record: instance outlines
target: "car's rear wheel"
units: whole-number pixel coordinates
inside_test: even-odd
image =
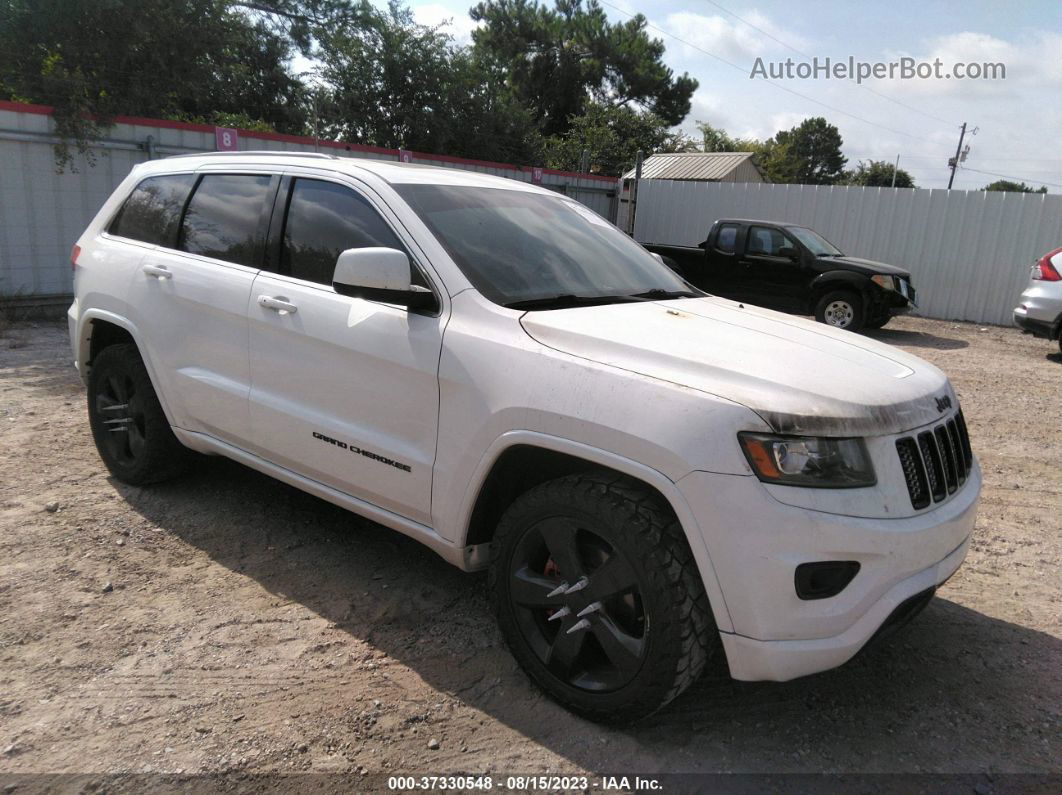
[[[718,639],[699,573],[679,523],[656,493],[627,478],[609,473],[589,473],[547,482],[522,495],[510,507],[499,524],[488,586],[501,629],[515,656],[536,683],[570,710],[594,720],[627,721],[644,717],[668,703],[698,677]]]
[[[171,478],[185,470],[192,454],[175,437],[165,416],[137,347],[133,343],[108,346],[97,355],[92,363],[88,385],[88,414],[93,437],[101,459],[116,478],[131,485],[141,485]]]
[[[865,308],[863,300],[857,293],[843,290],[828,292],[820,298],[816,306],[815,313],[816,320],[827,325],[852,331],[858,331],[864,327]]]

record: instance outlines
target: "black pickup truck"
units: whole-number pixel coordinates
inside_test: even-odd
[[[705,241],[697,247],[644,244],[648,250],[659,255],[693,285],[709,293],[794,314],[814,315],[819,322],[855,331],[865,328],[881,328],[893,316],[907,311],[915,305],[915,293],[909,271],[883,263],[847,256],[815,231],[800,225],[742,219],[721,219],[713,225]]]

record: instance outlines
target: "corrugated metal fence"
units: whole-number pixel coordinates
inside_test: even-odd
[[[90,151],[94,166],[78,155],[74,162],[77,172],[56,173],[53,149],[55,139],[49,108],[0,101],[0,297],[66,296],[72,290],[69,250],[106,198],[134,165],[153,157],[215,150],[215,128],[204,125],[146,119],[120,117],[105,139],[94,143]],[[618,208],[618,179],[413,152],[407,155],[413,162],[492,174],[525,182],[534,182],[572,197],[614,222]],[[346,144],[287,135],[239,131],[237,148],[245,150],[320,151],[346,157],[400,160],[402,153],[396,150]]]
[[[641,242],[694,246],[703,241],[713,221],[727,217],[789,222],[815,229],[848,254],[909,268],[919,297],[919,314],[928,317],[1010,325],[1014,305],[1028,281],[1030,266],[1037,257],[1062,244],[1062,196],[975,191],[756,184],[698,183],[644,179],[639,188],[634,237]]]

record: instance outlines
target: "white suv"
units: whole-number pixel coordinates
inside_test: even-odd
[[[982,481],[953,388],[937,368],[891,347],[802,319],[703,295],[599,216],[572,200],[537,187],[471,172],[323,156],[249,152],[170,158],[137,166],[109,199],[73,249],[77,296],[69,314],[71,343],[88,391],[88,417],[101,457],[116,478],[135,485],[157,481],[181,472],[194,452],[224,455],[415,538],[463,570],[485,569],[498,621],[515,656],[539,685],[572,710],[595,719],[637,719],[670,701],[697,677],[713,650],[723,649],[732,676],[746,680],[786,680],[843,664],[880,631],[915,614],[964,560]]]

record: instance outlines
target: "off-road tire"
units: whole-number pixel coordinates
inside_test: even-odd
[[[594,721],[627,722],[642,718],[664,707],[697,679],[720,641],[700,575],[680,524],[658,494],[634,480],[615,473],[600,471],[568,476],[539,485],[516,499],[501,518],[493,543],[493,556],[488,578],[489,597],[501,630],[514,656],[536,684],[570,710]],[[639,671],[626,685],[610,692],[588,692],[554,675],[534,651],[517,619],[517,608],[510,594],[511,570],[522,538],[541,522],[552,517],[574,520],[578,527],[603,539],[622,555],[638,577],[640,601],[645,617],[644,629],[645,649]]]
[[[837,328],[855,332],[860,330],[864,327],[865,319],[865,303],[863,299],[858,293],[846,290],[836,290],[824,294],[818,301],[815,308],[815,317],[818,322]],[[846,303],[851,309],[851,318],[847,325],[841,326],[829,321],[827,314],[836,303]]]
[[[134,344],[117,344],[103,349],[92,362],[88,383],[88,413],[91,430],[100,457],[115,478],[130,485],[143,485],[164,481],[183,474],[194,455],[175,438],[160,404],[138,349]],[[124,455],[115,451],[116,435],[128,434],[132,431],[111,431],[114,426],[107,423],[128,416],[126,423],[134,423],[138,441],[136,454]],[[114,383],[123,384],[132,396],[128,403],[130,410],[107,411],[102,408],[101,396],[114,392]]]

